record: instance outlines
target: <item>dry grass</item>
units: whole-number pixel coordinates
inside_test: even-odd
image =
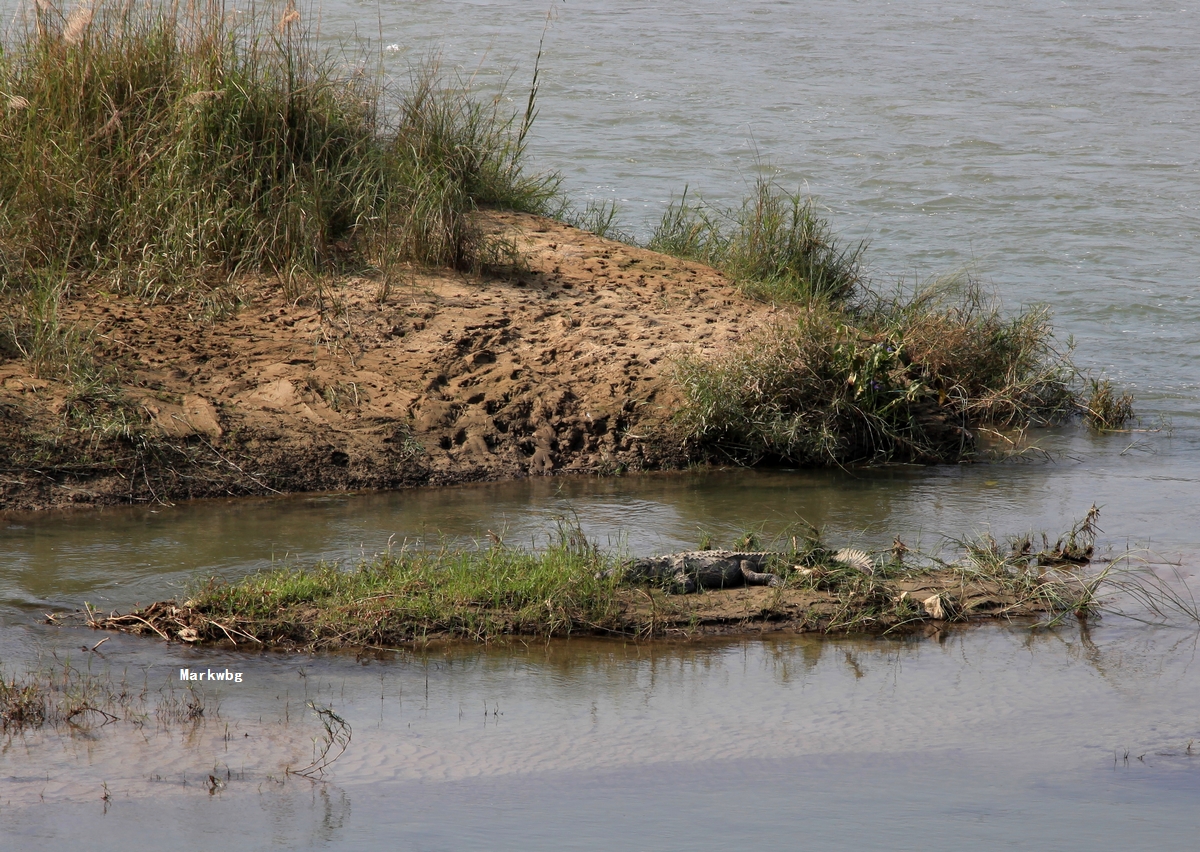
[[[515,636],[617,635],[632,638],[702,632],[700,624],[721,631],[787,627],[799,631],[878,633],[981,618],[1041,616],[1044,624],[1072,613],[1084,618],[1096,611],[1099,583],[1078,570],[1091,554],[1096,520],[1092,515],[1055,544],[1036,550],[1018,544],[1004,551],[991,539],[960,542],[953,559],[912,551],[899,542],[881,554],[831,546],[811,527],[785,537],[760,567],[779,579],[770,588],[724,589],[684,595],[672,579],[636,579],[623,568],[629,564],[585,541],[577,530],[561,529],[558,542],[544,551],[530,552],[497,545],[483,550],[402,551],[378,556],[350,568],[330,563],[260,572],[233,583],[206,581],[185,603],[160,602],[130,614],[93,617],[92,626],[196,643],[225,643],[254,647],[394,647],[436,640],[496,641]]]
[[[1085,423],[1092,429],[1098,432],[1106,432],[1119,431],[1135,418],[1133,406],[1133,396],[1130,392],[1116,390],[1109,379],[1089,379],[1086,395],[1082,395],[1078,403]]]
[[[1056,347],[1047,311],[1037,308],[1006,318],[970,279],[954,278],[933,283],[908,298],[872,299],[852,309],[814,301],[796,317],[752,333],[739,350],[712,358],[684,358],[676,371],[686,399],[676,419],[693,447],[744,463],[768,461],[808,464],[838,464],[892,461],[947,462],[970,458],[977,450],[972,428],[986,423],[1006,427],[1061,421],[1075,412],[1075,374],[1067,353]]]
[[[487,253],[467,214],[478,204],[542,211],[556,195],[555,175],[526,175],[521,161],[533,107],[522,117],[503,112],[498,99],[480,100],[433,65],[416,70],[403,91],[390,91],[369,56],[329,55],[316,44],[307,10],[272,4],[234,15],[221,3],[128,3],[100,0],[68,15],[46,2],[34,5],[32,20],[3,45],[0,62],[0,271],[5,291],[33,291],[37,276],[101,276],[107,284],[158,299],[213,286],[245,271],[287,276],[409,261],[458,267],[477,265]]]

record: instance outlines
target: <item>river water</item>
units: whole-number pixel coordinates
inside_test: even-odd
[[[469,543],[497,531],[510,543],[537,545],[560,522],[577,523],[600,544],[640,554],[694,545],[706,533],[726,542],[750,528],[768,537],[803,519],[865,546],[889,544],[894,533],[931,548],[945,535],[1063,529],[1098,502],[1106,552],[1137,551],[1162,578],[1195,578],[1200,552],[1199,305],[1200,23],[1187,2],[746,2],[446,2],[328,3],[319,24],[329,43],[368,42],[394,74],[432,53],[486,94],[505,81],[518,109],[544,32],[539,115],[530,148],[535,164],[560,170],[574,198],[618,202],[626,229],[641,237],[684,186],[719,204],[736,204],[759,173],[814,193],[846,240],[866,239],[875,280],[910,282],[969,268],[1008,306],[1047,302],[1082,366],[1101,369],[1137,393],[1143,431],[1097,438],[1068,427],[1038,436],[1050,460],[1009,465],[857,471],[745,471],[529,482],[375,495],[309,496],[0,520],[0,666],[7,674],[58,659],[170,696],[178,667],[230,667],[245,679],[207,689],[204,722],[30,734],[0,741],[0,848],[127,848],[131,836],[185,849],[237,839],[237,848],[436,849],[723,849],[739,845],[803,848],[1195,849],[1200,739],[1194,629],[1109,617],[1090,628],[983,627],[919,641],[793,638],[680,645],[580,642],[370,658],[202,652],[119,635],[93,655],[94,633],[40,624],[41,612],[91,603],[107,610],[175,595],[198,575],[234,577],[280,560],[353,559],[404,539]],[[322,730],[305,700],[331,706],[353,727],[352,743],[319,784],[283,772],[306,762]]]

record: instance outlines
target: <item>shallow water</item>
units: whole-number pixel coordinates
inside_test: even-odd
[[[92,738],[48,735],[17,738],[0,755],[0,845],[117,849],[130,836],[153,828],[157,842],[181,847],[227,841],[234,826],[245,848],[460,849],[475,843],[494,848],[725,848],[733,842],[787,845],[950,850],[975,841],[987,848],[1140,848],[1152,836],[1154,849],[1194,848],[1192,809],[1200,778],[1187,745],[1197,736],[1194,632],[1114,626],[1040,634],[984,627],[924,641],[786,639],[679,646],[581,642],[496,651],[467,650],[384,661],[157,649],[151,682],[181,665],[225,665],[245,673],[247,683],[208,690],[211,719],[196,728],[101,731]],[[332,704],[353,728],[352,744],[319,785],[282,772],[284,764],[303,765],[318,729],[303,706],[305,697]],[[107,662],[117,670],[146,663],[146,641],[123,637],[111,641]],[[204,781],[211,772],[228,781],[210,794]]]
[[[702,528],[729,539],[754,522],[781,529],[803,516],[827,526],[831,537],[890,543],[891,531],[956,530],[985,518],[1009,528],[1031,517],[1068,519],[1082,496],[1047,492],[1044,466],[946,469],[898,468],[850,476],[828,472],[745,472],[528,482],[399,493],[200,503],[16,520],[0,536],[0,662],[8,671],[65,661],[149,693],[145,727],[116,723],[93,731],[46,731],[7,738],[0,746],[0,848],[118,848],[131,833],[152,827],[161,843],[226,842],[234,825],[247,848],[458,849],[473,843],[498,848],[724,848],[734,842],[872,845],[885,841],[898,848],[957,849],[967,841],[1016,847],[1127,849],[1153,830],[1156,849],[1192,848],[1191,804],[1200,788],[1197,707],[1196,631],[1108,617],[1087,631],[1074,624],[1048,632],[1010,625],[957,630],[923,640],[786,637],[689,645],[585,640],[378,657],[292,655],[195,649],[117,634],[95,655],[82,650],[101,638],[93,631],[39,624],[38,613],[88,602],[106,609],[173,595],[194,576],[239,575],[282,559],[355,558],[398,541],[469,543],[499,529],[510,544],[538,544],[564,515],[599,541],[639,553],[692,545]],[[202,723],[163,723],[153,712],[159,695],[182,696],[176,673],[183,668],[240,671],[243,682],[206,685]],[[308,763],[321,732],[308,700],[338,712],[354,730],[350,746],[318,785],[285,772]],[[1178,534],[1171,541],[1193,586],[1196,565]],[[1154,514],[1126,505],[1122,523],[1152,527]],[[209,793],[210,773],[226,785]]]
[[[531,150],[537,163],[562,171],[573,197],[618,202],[630,229],[645,237],[669,200],[687,187],[722,205],[738,203],[759,173],[774,174],[786,188],[803,185],[825,203],[838,233],[871,242],[868,257],[883,282],[975,269],[1007,304],[1048,302],[1063,329],[1078,340],[1082,365],[1100,367],[1136,388],[1146,407],[1178,418],[1197,414],[1200,219],[1195,190],[1200,178],[1200,9],[1164,0],[1083,3],[1037,0],[1016,6],[1001,0],[925,0],[897,5],[886,0],[783,0],[729,4],[712,0],[645,4],[628,0],[535,4],[511,0],[383,0],[377,3],[328,3],[321,19],[324,34],[396,47],[382,55],[395,73],[431,54],[484,90],[507,78],[513,105],[521,109],[548,9],[553,9],[540,70],[540,109]]]
[[[864,545],[889,545],[893,535],[934,547],[943,535],[1064,529],[1094,502],[1103,504],[1104,549],[1145,548],[1162,576],[1195,577],[1200,551],[1200,341],[1197,186],[1200,169],[1200,33],[1196,10],[1170,3],[822,2],[605,2],[557,4],[545,41],[534,161],[561,170],[575,197],[619,201],[630,229],[642,236],[683,186],[733,204],[762,170],[818,194],[847,239],[869,238],[871,266],[882,280],[920,278],[972,266],[1008,305],[1048,301],[1061,331],[1078,339],[1078,359],[1135,388],[1149,431],[1095,439],[1071,429],[1038,436],[1052,462],[932,469],[742,472],[529,482],[400,493],[206,503],[0,520],[0,667],[7,673],[56,658],[110,673],[157,696],[181,666],[236,667],[246,680],[209,690],[205,723],[14,737],[0,743],[0,848],[126,848],[130,836],[186,848],[238,838],[244,848],[728,848],[734,844],[810,848],[1195,848],[1193,811],[1200,782],[1187,742],[1200,738],[1194,632],[1110,618],[1088,631],[985,627],[920,641],[790,638],[683,646],[591,642],[450,651],[390,660],[203,652],[118,635],[105,644],[103,658],[78,650],[96,634],[39,624],[40,612],[90,603],[108,609],[175,595],[197,576],[236,576],[279,560],[352,559],[401,542],[482,541],[491,529],[511,544],[537,544],[564,518],[604,545],[642,554],[695,545],[706,531],[722,542],[758,527],[766,539],[803,519]],[[520,106],[548,9],[524,2],[331,2],[320,21],[327,40],[370,39],[393,72],[434,50],[486,92],[508,75],[514,106]],[[320,785],[282,774],[305,761],[320,730],[305,699],[331,705],[353,725],[353,743]],[[228,772],[227,786],[210,796],[204,779]]]
[[[640,556],[695,547],[705,536],[725,547],[750,530],[765,545],[810,524],[823,530],[829,541],[871,547],[890,547],[894,535],[928,552],[948,545],[948,539],[977,534],[1064,533],[1095,502],[1101,505],[1101,552],[1114,557],[1133,551],[1139,557],[1191,571],[1197,563],[1200,511],[1190,479],[1163,479],[1147,489],[1141,459],[1104,451],[1103,443],[1080,437],[1075,447],[1063,440],[1071,457],[1057,463],[929,468],[910,466],[854,471],[735,471],[600,478],[550,479],[361,495],[313,495],[255,500],[203,501],[169,507],[110,508],[92,512],[10,518],[0,530],[0,613],[15,619],[51,607],[75,607],[85,600],[103,609],[180,595],[196,577],[233,577],[275,564],[339,560],[346,563],[402,546],[487,546],[489,530],[513,547],[544,547],[560,526],[576,526],[603,548]]]

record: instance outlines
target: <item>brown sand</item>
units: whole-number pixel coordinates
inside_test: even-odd
[[[418,272],[392,286],[382,302],[380,281],[353,277],[296,300],[285,298],[277,281],[246,285],[242,309],[214,322],[199,316],[196,304],[149,304],[131,297],[89,292],[63,304],[61,318],[93,333],[100,360],[117,367],[124,394],[151,441],[97,437],[93,431],[67,428],[72,388],[33,377],[23,359],[0,360],[0,509],[35,509],[77,503],[170,501],[191,497],[315,490],[371,489],[568,473],[609,473],[669,466],[682,460],[668,421],[677,401],[670,376],[674,358],[687,351],[720,352],[772,317],[775,309],[743,298],[713,269],[603,239],[548,219],[521,214],[487,213],[480,218],[487,233],[512,240],[523,259],[519,273],[473,276],[447,271]]]

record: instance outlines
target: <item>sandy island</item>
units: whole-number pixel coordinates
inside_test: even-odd
[[[132,410],[133,436],[102,438],[65,427],[72,394],[70,385],[35,378],[23,358],[0,362],[0,507],[10,510],[302,491],[378,489],[571,473],[601,474],[675,466],[683,460],[668,421],[678,399],[669,377],[675,355],[721,351],[770,319],[779,309],[745,298],[717,270],[595,236],[556,221],[524,213],[480,213],[485,232],[512,242],[521,257],[516,273],[471,275],[442,270],[416,270],[381,299],[381,282],[360,277],[338,281],[318,296],[288,300],[275,281],[247,285],[240,309],[212,322],[196,315],[195,304],[148,304],[136,297],[95,292],[64,302],[62,318],[92,333],[98,358],[119,370],[122,392]]]

